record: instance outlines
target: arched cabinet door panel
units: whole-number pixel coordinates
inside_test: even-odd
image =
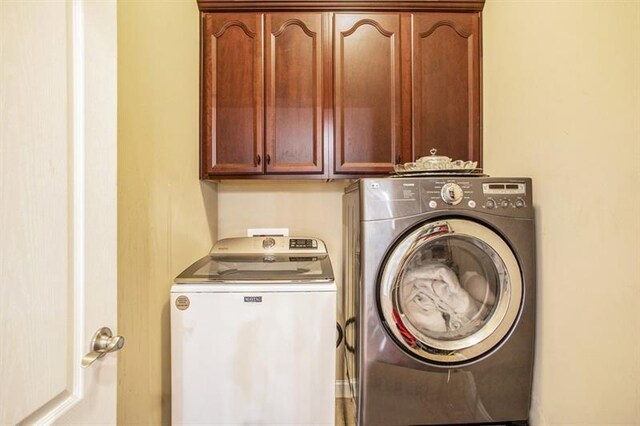
[[[263,32],[262,15],[254,13],[216,14],[205,13],[202,17],[202,55],[202,143],[202,176],[232,174],[260,174],[263,170],[263,69],[262,65],[263,49]]]
[[[322,70],[323,58],[323,13],[272,13],[265,16],[265,96],[266,100],[265,157],[267,173],[323,173],[323,74]]]
[[[481,161],[480,98],[480,46],[479,13],[425,13],[413,15],[413,153],[415,158],[428,155],[432,148],[437,149],[438,155],[445,155],[457,159]]]
[[[401,132],[400,33],[400,13],[387,13],[347,14],[339,13],[334,16],[334,79],[335,83],[334,112],[334,173],[341,174],[385,173],[391,170],[401,150]]]

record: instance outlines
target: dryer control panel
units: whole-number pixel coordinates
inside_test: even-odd
[[[473,179],[458,177],[456,178],[444,178],[422,179],[421,184],[421,194],[423,211],[431,211],[435,209],[449,208],[458,208],[489,212],[496,214],[503,214],[511,216],[527,216],[525,209],[530,206],[531,195],[530,190],[530,179],[504,178],[477,178]]]
[[[412,177],[373,179],[361,179],[358,184],[365,198],[369,200],[362,213],[364,220],[373,220],[402,217],[442,210],[456,211],[461,210],[481,212],[504,216],[527,218],[532,217],[533,213],[532,205],[531,178],[510,178],[466,176],[436,176],[434,177]]]
[[[422,179],[421,185],[422,211],[432,211],[436,209],[449,208],[482,211],[500,215],[524,217],[530,214],[527,207],[531,207],[531,180],[527,178],[487,178],[489,177],[471,179],[459,178],[444,178]]]

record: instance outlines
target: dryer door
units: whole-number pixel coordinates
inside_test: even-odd
[[[461,219],[451,219],[427,223],[402,238],[391,250],[382,270],[379,288],[379,304],[386,327],[400,347],[414,357],[435,365],[465,364],[483,356],[498,346],[509,333],[518,318],[523,298],[521,271],[512,250],[500,236],[489,228],[473,221]]]

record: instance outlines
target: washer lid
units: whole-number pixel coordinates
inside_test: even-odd
[[[232,283],[241,282],[264,283],[285,283],[289,282],[312,283],[334,281],[334,276],[329,257],[325,254],[293,253],[289,254],[211,254],[200,259],[184,271],[175,279],[175,283],[200,283],[223,282]]]

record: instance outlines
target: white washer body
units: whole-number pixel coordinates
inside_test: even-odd
[[[334,424],[335,396],[335,351],[336,287],[333,279],[287,280],[279,281],[273,275],[251,281],[244,279],[213,282],[197,282],[192,278],[176,284],[171,288],[172,404],[172,424],[279,425]],[[260,262],[246,262],[252,275],[259,276]],[[270,269],[287,256],[277,261],[268,260]],[[290,264],[285,259],[281,266]]]

